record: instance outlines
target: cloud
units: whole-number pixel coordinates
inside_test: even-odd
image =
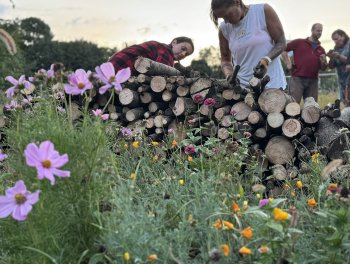
[[[8,10],[12,8],[10,5],[5,5],[0,3],[0,15],[7,13]]]
[[[137,31],[138,32],[142,34],[143,35],[147,35],[151,30],[151,28],[149,27],[144,27],[136,29]]]

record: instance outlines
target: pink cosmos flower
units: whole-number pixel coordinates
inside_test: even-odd
[[[113,64],[109,62],[106,62],[95,68],[96,74],[95,76],[105,84],[103,86],[99,88],[99,92],[100,94],[104,94],[108,89],[114,86],[115,90],[117,91],[121,91],[122,89],[121,83],[125,82],[126,81],[130,78],[131,72],[129,67],[126,68],[118,71],[116,75],[115,70]]]
[[[258,205],[260,206],[258,207],[264,207],[265,206],[270,202],[269,199],[262,199],[263,200],[260,200]]]
[[[121,129],[121,132],[124,137],[128,137],[132,135],[132,130],[130,128],[124,127]]]
[[[0,196],[0,218],[5,218],[12,214],[13,219],[20,221],[26,220],[27,216],[32,209],[32,205],[38,202],[40,189],[33,193],[28,192],[23,181],[20,180],[16,182],[15,186],[6,190],[6,196]]]
[[[17,80],[12,76],[8,76],[4,79],[13,84],[13,86],[7,89],[6,92],[5,91],[7,97],[13,97],[16,91],[24,88],[29,89],[31,85],[31,84],[29,81],[25,80],[25,75],[21,75],[19,79]]]
[[[17,101],[11,100],[10,103],[5,105],[5,110],[8,111],[15,111],[17,109],[22,107],[16,102]]]
[[[243,133],[246,138],[250,138],[252,135],[250,132],[246,131]]]
[[[190,155],[192,155],[196,153],[196,150],[194,146],[193,145],[190,145],[186,146],[184,150],[185,154]]]
[[[215,99],[211,98],[208,98],[204,100],[204,105],[209,106],[207,107],[211,107],[215,106],[216,102]]]
[[[2,150],[0,150],[0,161],[3,161],[9,156],[7,155],[3,153],[2,154]]]
[[[196,103],[203,103],[204,99],[204,98],[201,94],[197,94],[193,96],[193,101]]]
[[[33,143],[28,144],[25,150],[25,154],[26,160],[27,165],[31,167],[36,167],[37,171],[37,177],[41,180],[45,178],[49,179],[52,186],[55,182],[54,175],[61,177],[70,177],[70,171],[59,170],[58,168],[62,167],[64,165],[68,162],[68,155],[64,153],[61,157],[54,147],[53,143],[48,140],[41,143],[39,147]]]
[[[82,69],[78,69],[73,73],[68,76],[68,80],[69,84],[65,84],[64,87],[65,91],[67,94],[78,95],[83,95],[84,92],[93,88],[93,84],[90,82],[89,78],[91,74],[91,71],[86,72]]]
[[[102,110],[100,109],[95,109],[97,110],[92,110],[92,111],[94,115],[94,116],[99,117],[103,120],[108,120],[109,118],[109,114],[103,114]]]

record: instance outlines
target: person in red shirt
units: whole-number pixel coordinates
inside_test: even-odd
[[[311,36],[304,39],[297,39],[290,41],[287,45],[285,52],[282,53],[282,57],[288,69],[291,73],[291,79],[289,83],[289,93],[299,104],[302,98],[313,97],[317,102],[318,96],[318,75],[320,70],[325,70],[327,67],[327,62],[324,48],[321,45],[319,39],[322,35],[323,27],[320,23],[315,23],[311,29]],[[289,51],[293,51],[293,57],[294,63],[292,63],[288,55]]]
[[[165,64],[169,66],[173,66],[175,61],[181,60],[190,55],[194,52],[194,47],[193,42],[190,38],[186,37],[177,37],[172,40],[170,44],[166,44],[155,41],[149,41],[139,44],[128,47],[116,53],[110,57],[108,61],[112,63],[116,71],[125,68],[130,67],[132,74],[137,73],[134,67],[134,63],[139,56],[147,58],[157,62]]]

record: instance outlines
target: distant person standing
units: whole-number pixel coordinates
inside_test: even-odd
[[[340,100],[343,102],[344,106],[349,106],[349,82],[350,82],[349,78],[350,74],[346,71],[346,67],[347,63],[350,64],[350,58],[349,60],[350,50],[350,45],[349,36],[343,30],[339,29],[332,32],[332,39],[335,44],[334,50],[330,50],[327,54],[328,57],[330,57],[329,66],[331,68],[336,68],[338,77],[339,86],[339,90]]]
[[[313,97],[317,102],[318,96],[318,75],[320,70],[325,70],[327,67],[327,62],[324,48],[321,45],[319,40],[322,34],[323,26],[319,23],[315,23],[311,29],[311,36],[304,39],[297,39],[290,41],[287,45],[285,52],[282,53],[282,57],[288,69],[291,73],[291,79],[289,83],[289,93],[299,104],[302,98]],[[292,63],[288,55],[289,51],[293,51],[293,57],[294,63]]]

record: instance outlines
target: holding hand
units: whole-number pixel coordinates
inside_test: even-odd
[[[262,58],[254,69],[254,76],[260,79],[267,73],[267,69],[269,64],[271,63],[271,59],[268,57],[266,56]]]

